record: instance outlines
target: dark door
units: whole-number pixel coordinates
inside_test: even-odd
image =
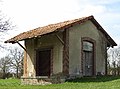
[[[83,75],[86,76],[92,76],[93,74],[93,53],[88,51],[84,51],[83,54]]]
[[[94,74],[94,56],[93,43],[87,41],[83,41],[83,75],[86,76],[93,76]]]
[[[50,66],[51,54],[51,50],[49,49],[45,49],[47,50],[41,50],[37,51],[37,55],[35,56],[37,56],[36,63],[36,76],[50,76]]]

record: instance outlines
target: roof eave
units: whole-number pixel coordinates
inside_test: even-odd
[[[91,19],[90,19],[97,28],[99,30],[103,33],[109,42],[111,46],[111,47],[116,46],[117,46],[117,44],[110,36],[109,34],[108,36],[108,34],[102,27],[94,18],[94,17]]]
[[[62,31],[58,29],[66,29],[76,24],[80,23],[80,24],[88,20],[92,21],[92,22],[97,28],[99,30],[104,34],[108,41],[109,45],[113,46],[117,46],[116,42],[112,39],[102,27],[94,18],[93,16],[89,16],[89,17],[84,18],[81,20],[79,20],[70,24],[68,24],[62,27],[58,28],[52,32],[47,33],[35,36],[30,36],[32,37],[26,36],[28,37],[18,38],[17,36],[24,35],[25,35],[26,32],[20,34],[6,41],[4,42],[7,43],[12,43],[13,44],[18,42],[19,41],[25,40],[28,39],[35,38],[40,36],[47,35],[58,31]]]

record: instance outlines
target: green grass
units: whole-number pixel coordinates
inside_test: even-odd
[[[16,79],[8,79],[2,80],[1,78],[0,83],[0,89],[120,89],[120,76],[107,76],[105,77],[89,78],[82,78],[73,80],[69,80],[62,84],[58,84],[44,85],[45,86],[41,85],[38,86],[34,85],[22,85],[20,84],[20,80]]]

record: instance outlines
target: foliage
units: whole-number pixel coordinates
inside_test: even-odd
[[[90,78],[82,78],[74,80],[70,80],[62,84],[54,84],[42,86],[40,84],[39,86],[33,85],[22,85],[20,84],[20,80],[16,79],[10,79],[0,80],[0,89],[120,89],[120,76],[108,76],[104,77]]]

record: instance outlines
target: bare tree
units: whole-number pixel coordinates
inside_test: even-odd
[[[7,20],[5,16],[3,16],[1,9],[0,11],[0,32],[4,32],[12,29],[12,26],[8,18]],[[2,1],[0,0],[0,5],[2,5]]]
[[[117,63],[117,67],[118,75],[120,75],[120,58]]]
[[[5,20],[0,14],[0,32],[4,32],[9,30],[12,29],[11,26],[11,24],[9,20]]]
[[[111,49],[108,51],[109,57],[109,62],[110,66],[108,67],[112,70],[112,74],[115,75],[119,75],[120,73],[120,47],[119,46],[116,48]]]
[[[4,80],[7,76],[7,75],[10,71],[9,72],[10,68],[10,60],[9,56],[6,56],[0,59],[0,69],[2,73],[3,76],[2,77]]]
[[[14,26],[12,26],[12,24],[9,19],[6,19],[4,15],[3,17],[1,10],[0,13],[0,33],[3,33],[9,30],[12,30]]]
[[[22,74],[23,70],[23,50],[21,50],[17,48],[13,49],[11,49],[10,52],[11,62],[12,66],[16,71],[16,77],[19,78],[21,76],[18,74]]]
[[[7,31],[11,30],[16,26],[13,26],[10,20],[11,19],[7,19],[6,16],[3,15],[1,11],[0,12],[0,48],[5,48],[3,42],[4,44],[3,40],[5,39],[5,34],[6,36]]]
[[[111,68],[110,63],[110,56],[108,52],[107,57],[107,74],[110,75],[110,71],[111,69],[110,66]]]

